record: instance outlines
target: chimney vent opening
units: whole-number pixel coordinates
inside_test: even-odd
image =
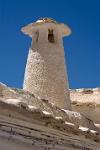
[[[54,38],[54,34],[52,29],[49,29],[48,32],[48,40],[50,43],[54,43],[55,42]]]

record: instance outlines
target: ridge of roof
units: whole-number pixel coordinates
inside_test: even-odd
[[[3,84],[0,84],[0,114],[6,113],[6,111],[11,112],[10,115],[11,116],[15,115],[14,114],[14,112],[18,112],[18,114],[23,116],[22,119],[26,118],[25,117],[30,121],[34,118],[38,121],[41,120],[41,123],[45,122],[48,124],[47,122],[51,123],[50,124],[54,123],[57,126],[60,122],[60,126],[64,131],[64,127],[70,126],[71,127],[73,132],[78,130],[78,133],[81,127],[86,128],[92,132],[93,129],[93,134],[95,133],[99,138],[99,131],[91,120],[83,115],[77,112],[61,109],[50,103],[49,102],[48,100],[36,98],[34,95],[29,92],[25,91],[21,89],[10,88]],[[16,118],[16,114],[14,117]],[[5,114],[8,115],[9,113]]]
[[[4,121],[8,122],[10,119],[10,123],[13,119],[17,120],[16,119],[20,121],[21,120],[28,122],[34,123],[37,124],[55,129],[61,131],[65,133],[69,133],[77,135],[83,135],[85,138],[85,136],[90,139],[97,142],[100,142],[100,135],[99,131],[94,130],[90,129],[87,127],[79,126],[74,123],[70,123],[70,122],[64,120],[63,117],[56,117],[52,115],[52,114],[45,111],[41,111],[39,108],[33,107],[27,107],[18,101],[15,105],[13,102],[12,104],[10,99],[10,104],[1,100],[0,101],[0,116],[6,116],[6,119],[8,119]],[[0,123],[1,124],[2,124],[2,120]]]

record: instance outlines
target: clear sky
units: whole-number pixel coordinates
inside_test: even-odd
[[[63,22],[69,25],[72,30],[72,35],[64,39],[65,55],[67,62],[68,68],[68,72],[70,88],[95,87],[100,87],[100,0],[0,0],[0,81],[10,86],[15,87],[22,88],[23,79],[25,66],[29,47],[31,42],[30,38],[22,34],[20,30],[21,27],[27,24],[35,21],[41,17],[50,17],[55,19],[60,22]]]

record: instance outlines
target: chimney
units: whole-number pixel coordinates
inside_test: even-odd
[[[54,20],[50,18],[43,18],[41,19],[40,19],[34,23],[32,23],[22,28],[22,32],[25,34],[29,35],[32,39],[32,43],[30,48],[29,51],[25,72],[23,87],[23,89],[28,91],[32,93],[37,97],[41,99],[46,99],[51,103],[52,103],[62,109],[66,109],[70,110],[71,108],[69,92],[69,88],[68,81],[67,73],[65,65],[64,54],[63,41],[62,37],[70,35],[71,31],[68,26],[62,23],[59,23]]]

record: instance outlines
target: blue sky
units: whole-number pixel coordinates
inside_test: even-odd
[[[100,87],[100,1],[98,0],[0,0],[0,81],[8,85],[8,86],[22,88],[23,79],[25,66],[29,47],[31,42],[31,39],[21,33],[20,28],[25,25],[32,22],[36,21],[39,17],[50,17],[55,19],[60,22],[63,22],[69,25],[72,30],[72,35],[64,39],[65,54],[68,67],[68,71],[69,81],[70,88],[75,88]]]

